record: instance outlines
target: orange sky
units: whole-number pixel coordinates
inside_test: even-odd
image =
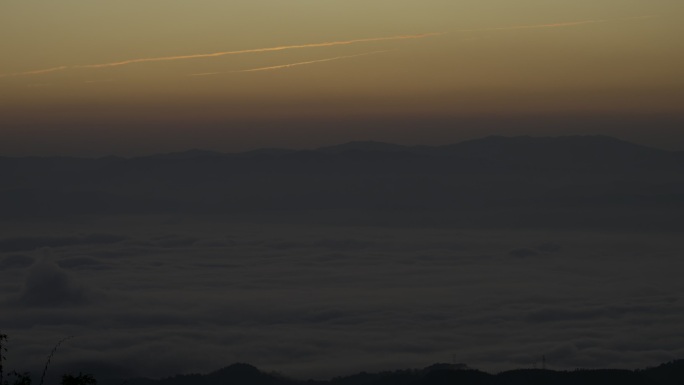
[[[335,140],[371,139],[410,143],[435,143],[491,134],[525,133],[525,129],[507,129],[504,117],[521,118],[511,128],[535,117],[551,123],[547,132],[540,128],[534,134],[572,133],[572,127],[553,129],[553,115],[566,122],[577,121],[579,131],[587,131],[588,124],[600,131],[599,119],[609,119],[608,133],[650,140],[634,122],[651,118],[663,125],[658,135],[673,135],[662,143],[684,143],[676,129],[684,118],[684,22],[684,2],[672,0],[635,1],[464,0],[390,0],[196,1],[164,0],[97,2],[67,0],[45,3],[10,0],[0,3],[0,126],[0,154],[129,154],[182,149],[184,145],[230,151],[273,145],[313,146]],[[432,131],[397,123],[432,124]]]

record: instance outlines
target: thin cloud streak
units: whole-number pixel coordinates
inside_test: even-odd
[[[377,51],[359,54],[351,55],[339,56],[331,58],[322,59],[300,62],[273,66],[242,70],[233,72],[253,72],[283,69],[297,66],[333,61],[343,59],[359,57],[382,53],[393,51],[394,50],[385,50],[381,51]]]
[[[383,50],[379,51],[375,51],[358,54],[333,57],[329,58],[306,61],[273,66],[261,67],[249,69],[233,71],[230,71],[230,73],[235,73],[256,72],[273,70],[284,69],[299,66],[311,64],[327,62],[344,59],[353,58],[377,54],[389,52],[397,50]],[[215,74],[220,74],[218,73],[206,73],[204,74],[195,74],[190,76],[199,76]]]
[[[626,17],[618,20],[624,21],[631,20],[638,20],[649,19],[658,18],[661,16],[657,15],[645,15],[643,16]]]
[[[38,75],[61,71],[66,70],[73,67],[63,66],[58,66],[60,67],[55,67],[47,69],[38,70],[22,72],[17,73],[5,74],[0,74],[0,78],[18,76]]]
[[[254,53],[259,53],[299,49],[326,47],[355,44],[360,43],[398,40],[419,39],[443,35],[448,32],[436,32],[413,35],[402,35],[383,37],[356,39],[344,41],[338,41],[293,45],[231,51],[216,52],[212,53],[175,56],[130,59],[122,61],[98,64],[67,66],[62,66],[45,69],[5,74],[0,74],[0,78],[22,76],[39,75],[74,69],[92,69],[116,67],[139,63],[159,62],[207,58]],[[450,32],[478,32],[557,28],[569,27],[618,21],[639,20],[658,18],[660,15],[647,15],[643,16],[626,17],[615,19],[602,19],[531,25],[456,30]],[[211,75],[215,73],[195,74],[194,76]]]
[[[220,74],[223,72],[208,72],[204,73],[199,73],[187,75],[190,76],[207,76]]]
[[[658,18],[658,15],[646,15],[642,16],[628,17],[616,19],[601,19],[578,21],[555,23],[544,24],[524,25],[504,27],[485,28],[475,29],[467,29],[455,31],[456,32],[475,32],[498,31],[529,29],[537,29],[556,28],[571,27],[590,24],[606,23],[616,21],[640,20],[647,19]]]
[[[525,25],[505,27],[484,28],[478,29],[466,29],[455,31],[456,32],[474,32],[497,31],[515,30],[524,29],[539,29],[550,28],[569,27],[583,25],[588,24],[605,23],[611,20],[600,19],[596,20],[579,21],[571,22],[555,23],[547,24]]]
[[[342,45],[348,45],[367,42],[372,42],[396,40],[418,39],[441,35],[444,33],[427,33],[418,35],[402,35],[389,37],[371,38],[358,39],[345,41],[340,41],[283,46],[264,48],[243,50],[219,52],[204,54],[189,55],[139,59],[134,59],[125,61],[93,65],[78,66],[74,68],[96,68],[113,67],[137,63],[148,62],[181,60],[216,57],[241,54],[269,52],[287,50],[337,46]]]
[[[414,35],[401,35],[385,37],[368,38],[340,41],[281,46],[262,48],[231,51],[227,51],[202,54],[133,59],[123,61],[88,65],[62,66],[48,69],[0,75],[0,77],[34,75],[67,70],[72,69],[92,69],[116,67],[139,63],[157,62],[209,58],[233,55],[270,52],[299,49],[327,47],[356,44],[361,43],[400,40],[420,39],[442,35],[445,33],[440,32],[438,33],[429,33]]]
[[[35,75],[40,74],[47,73],[64,70],[70,68],[67,66],[58,66],[60,67],[56,67],[47,69],[39,70],[24,72],[24,74],[31,75]]]

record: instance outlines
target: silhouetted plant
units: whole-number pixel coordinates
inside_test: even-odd
[[[4,362],[6,359],[7,346],[6,346],[8,338],[6,334],[0,333],[0,385],[31,385],[32,380],[29,372],[20,373],[15,370],[9,372],[5,379],[5,371]],[[98,383],[92,375],[79,373],[77,376],[66,374],[62,376],[61,385],[95,385]],[[74,337],[69,336],[61,340],[54,346],[47,359],[40,380],[40,385],[43,385],[48,368],[53,358],[61,344]],[[13,377],[13,381],[9,380]]]
[[[0,333],[0,385],[11,385],[7,379],[6,381],[4,374],[4,362],[6,359],[7,345],[8,338],[7,334]],[[11,384],[12,385],[31,385],[31,380],[30,376],[28,372],[20,373],[15,370],[8,373],[8,379],[14,376],[14,380]]]
[[[30,375],[28,372],[20,373],[16,371],[13,371],[9,373],[8,377],[11,376],[15,377],[15,379],[12,383],[12,385],[31,385],[32,380],[31,379]],[[8,385],[10,384],[6,382],[6,383],[2,385]]]
[[[70,336],[59,341],[53,348],[51,352],[48,357],[43,370],[40,381],[40,385],[43,385],[44,383],[45,376],[47,372],[50,363],[54,355],[61,344],[66,341],[74,337]]]
[[[2,333],[0,333],[0,385],[3,385],[4,377],[4,368],[3,363],[6,358],[5,359],[5,354],[7,351],[7,349],[5,345],[7,340],[7,335]]]
[[[79,373],[76,377],[70,374],[66,374],[62,376],[61,385],[95,385],[98,383],[93,376],[89,374],[85,374]]]

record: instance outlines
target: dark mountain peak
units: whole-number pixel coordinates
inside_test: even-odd
[[[441,371],[467,370],[471,369],[468,365],[461,363],[436,363],[431,365],[424,368],[423,369],[424,372]]]
[[[505,136],[495,135],[482,138],[469,140],[443,147],[453,148],[474,147],[478,146],[483,147],[516,146],[557,146],[561,145],[574,146],[620,146],[632,148],[648,149],[653,150],[651,148],[616,138],[604,135],[580,135],[558,136],[542,136],[536,137],[524,135],[525,136]]]
[[[242,157],[275,157],[294,153],[299,151],[298,150],[279,148],[262,148],[239,153],[238,155]]]
[[[298,380],[285,377],[281,375],[265,373],[248,364],[234,364],[208,374],[194,374],[180,375],[158,380],[140,378],[124,381],[130,385],[220,385],[231,384],[254,385],[386,385],[390,384],[417,385],[480,384],[500,385],[523,384],[599,384],[680,385],[684,376],[684,361],[679,360],[652,368],[639,370],[609,369],[578,369],[571,371],[562,371],[542,369],[515,369],[493,374],[470,368],[463,364],[452,364],[440,363],[431,365],[421,370],[407,369],[379,372],[364,372],[336,377],[330,380]],[[118,379],[103,382],[104,384],[118,385],[122,382]]]
[[[259,369],[252,365],[244,363],[235,363],[210,373],[209,375],[218,377],[227,376],[233,376],[238,375],[242,376],[247,375],[259,375],[263,373]]]
[[[96,159],[103,162],[117,162],[126,160],[126,158],[120,156],[112,155],[109,155],[98,158]]]
[[[318,148],[317,151],[331,153],[340,153],[353,151],[374,152],[396,152],[407,151],[410,147],[395,144],[373,141],[353,141],[348,143]]]
[[[225,157],[229,155],[224,153],[219,152],[206,150],[196,149],[191,149],[186,151],[166,153],[142,157],[142,158],[147,159],[170,160],[197,159],[195,158],[221,157]]]
[[[521,136],[508,137],[504,136],[490,136],[441,147],[445,152],[465,158],[473,158],[503,160],[511,160],[524,163],[543,161],[548,162],[559,162],[567,164],[578,164],[585,163],[600,164],[641,161],[666,152],[604,135],[577,135],[575,136],[541,137]]]

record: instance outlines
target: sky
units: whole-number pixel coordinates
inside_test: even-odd
[[[200,148],[223,151],[240,151],[263,147],[307,148],[355,140],[376,140],[407,144],[444,144],[489,135],[602,133],[668,149],[684,149],[684,73],[684,25],[681,21],[684,5],[679,0],[485,0],[343,0],[182,1],[164,0],[97,2],[70,0],[49,3],[3,0],[0,4],[0,110],[0,155],[135,155]]]

